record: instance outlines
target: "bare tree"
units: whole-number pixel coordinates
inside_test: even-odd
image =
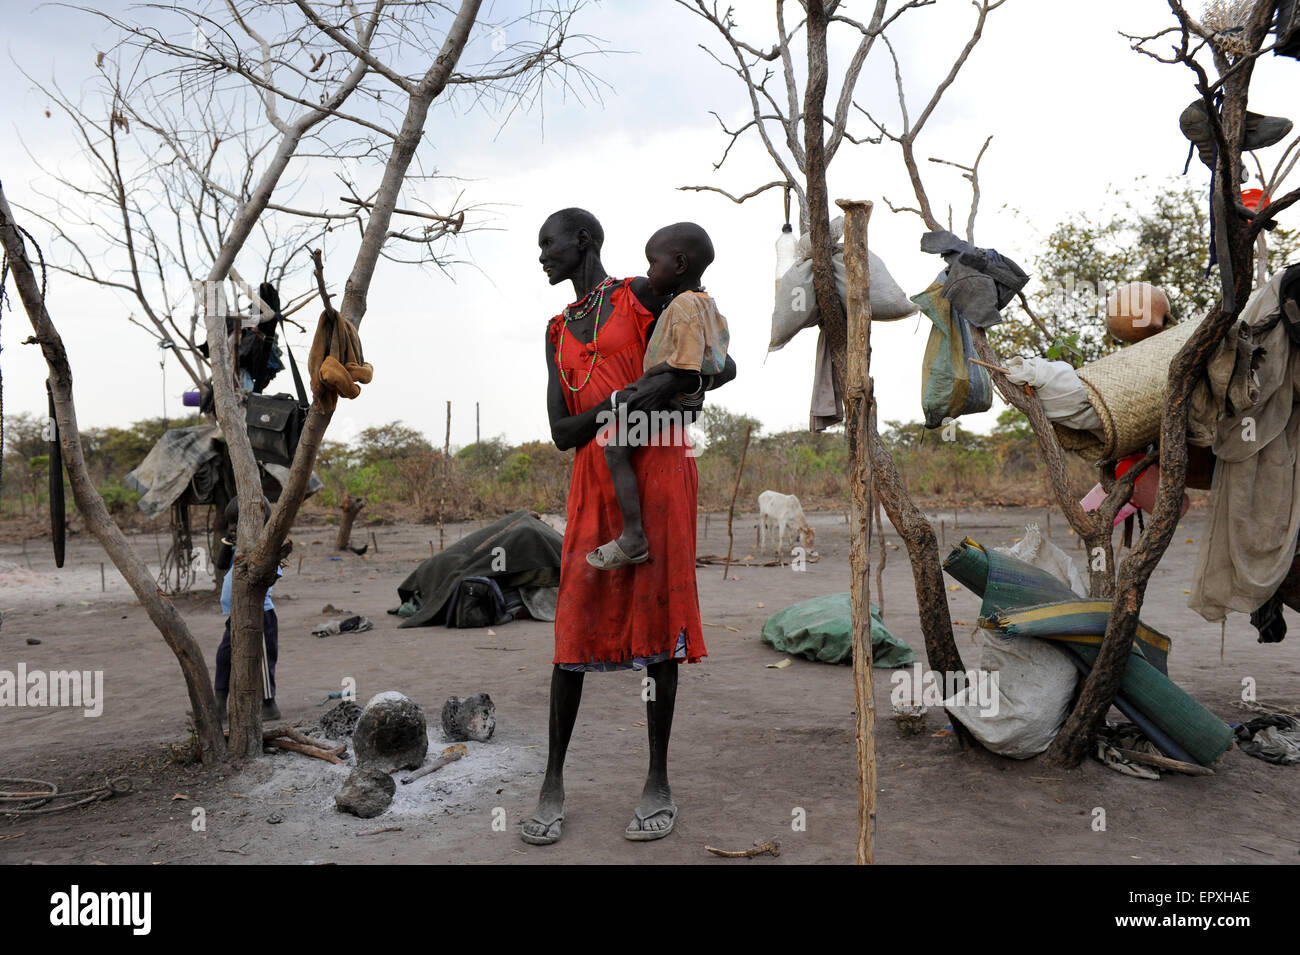
[[[998,369],[1004,364],[981,329],[972,328],[972,339],[983,362],[994,367],[990,377],[1005,401],[1026,415],[1034,432],[1055,499],[1074,531],[1085,544],[1092,597],[1110,597],[1114,592],[1113,521],[1143,470],[1157,462],[1154,454],[1116,480],[1113,461],[1102,472],[1102,483],[1108,494],[1096,511],[1085,513],[1073,492],[1067,471],[1066,454],[1034,391],[1011,384]],[[916,152],[917,139],[981,36],[987,14],[1006,1],[976,3],[977,19],[971,37],[915,119],[909,113],[903,67],[892,44],[884,38],[892,63],[900,117],[898,126],[893,130],[854,103],[884,138],[898,145],[917,205],[897,205],[885,199],[892,212],[915,214],[931,231],[952,227],[952,206],[948,210],[947,227],[936,216]],[[929,163],[955,167],[970,184],[971,198],[965,229],[966,240],[973,243],[981,194],[979,168],[993,138],[987,138],[970,165],[938,157],[928,157]],[[1047,334],[1044,323],[1034,314],[1022,292],[1018,297],[1025,315]]]
[[[201,297],[191,284],[200,264],[214,257],[241,198],[245,196],[268,139],[243,111],[211,112],[198,117],[208,150],[202,164],[207,178],[197,178],[169,157],[162,141],[130,116],[135,91],[125,86],[116,61],[97,57],[98,83],[80,102],[73,101],[56,83],[33,83],[71,123],[86,172],[74,178],[47,161],[37,163],[49,169],[50,184],[36,187],[49,212],[38,211],[29,203],[16,207],[41,220],[53,235],[48,268],[123,295],[131,307],[126,320],[144,330],[161,347],[171,351],[192,383],[198,387],[210,374],[203,348]],[[248,278],[280,285],[309,273],[309,264],[297,251],[322,239],[332,223],[315,217],[280,216],[260,218],[247,250],[265,264]],[[316,295],[314,289],[283,304],[283,313],[290,316]],[[231,306],[238,312],[247,292],[231,282]],[[217,191],[212,182],[227,179],[224,190]]]
[[[451,98],[512,108],[536,100],[552,75],[567,88],[591,80],[574,58],[573,5],[537,6],[508,24],[479,23],[481,0],[464,0],[458,5],[374,1],[325,7],[302,0],[272,0],[240,8],[228,1],[153,12],[169,18],[166,28],[107,18],[122,38],[108,53],[131,57],[130,74],[149,78],[119,110],[158,137],[170,158],[205,188],[232,200],[231,214],[221,222],[220,243],[199,261],[206,290],[204,322],[211,355],[216,413],[227,441],[240,498],[257,501],[261,490],[225,330],[224,283],[265,214],[354,219],[360,228],[359,246],[343,291],[338,318],[359,329],[378,260],[391,240],[435,243],[453,234],[464,220],[459,215],[426,213],[435,226],[405,231],[392,226],[402,187],[426,175],[417,158],[432,107]],[[205,759],[227,752],[236,757],[261,753],[262,601],[289,546],[286,539],[338,396],[327,390],[315,393],[286,483],[267,524],[261,525],[259,508],[241,507],[232,587],[230,732],[228,744],[222,738],[206,668],[183,621],[153,583],[111,520],[96,507],[77,439],[69,368],[7,204],[3,208],[5,249],[51,370],[57,416],[78,506],[183,664]],[[276,132],[259,153],[260,163],[243,188],[235,191],[212,175],[206,160],[212,151],[192,117],[219,106],[228,88],[244,85],[256,89],[266,124]],[[372,171],[378,180],[370,190],[351,189],[344,213],[295,208],[278,201],[279,188],[295,163],[312,162],[334,169],[332,149],[358,129],[374,135]],[[491,51],[474,62],[465,53],[476,37]],[[316,262],[318,289],[328,310],[329,301],[319,255]]]
[[[1118,691],[1150,576],[1172,539],[1178,523],[1187,470],[1186,438],[1191,390],[1202,375],[1208,357],[1236,320],[1251,294],[1255,240],[1276,215],[1300,200],[1300,189],[1294,189],[1257,212],[1246,208],[1239,194],[1248,97],[1255,62],[1266,50],[1265,42],[1278,4],[1273,0],[1259,0],[1250,9],[1237,40],[1242,46],[1235,51],[1211,41],[1213,34],[1191,17],[1180,0],[1167,0],[1176,24],[1149,36],[1132,38],[1135,49],[1167,64],[1181,64],[1190,69],[1209,118],[1217,148],[1215,186],[1211,199],[1215,207],[1222,296],[1219,307],[1210,313],[1171,361],[1160,435],[1161,478],[1154,515],[1131,553],[1120,563],[1113,607],[1100,650],[1074,709],[1046,755],[1048,761],[1075,766],[1086,756],[1092,735]],[[1156,52],[1151,47],[1169,37],[1174,42],[1166,52]],[[1215,107],[1215,96],[1222,94],[1222,111]]]
[[[710,53],[737,77],[747,93],[752,116],[735,130],[719,122],[730,141],[714,169],[720,169],[737,141],[748,132],[758,136],[781,177],[739,195],[713,186],[688,186],[682,188],[717,192],[740,204],[771,189],[787,189],[798,198],[800,222],[811,238],[815,298],[837,381],[844,382],[847,369],[847,324],[836,292],[833,273],[827,170],[843,143],[881,142],[885,129],[876,138],[850,134],[849,125],[857,81],[878,40],[893,53],[885,32],[903,14],[935,4],[936,0],[906,0],[890,11],[888,0],[876,0],[866,22],[847,17],[837,1],[809,0],[801,4],[806,17],[790,29],[784,0],[775,0],[776,39],[769,47],[743,39],[732,8],[722,9],[703,0],[676,1],[713,26],[726,45],[726,57]],[[908,549],[929,665],[938,672],[959,673],[965,671],[953,635],[937,540],[928,520],[911,499],[889,451],[878,435],[873,411],[867,429],[874,490]],[[970,37],[914,122],[908,120],[906,101],[899,92],[904,119],[903,132],[890,137],[909,150],[980,40],[986,20],[1005,0],[976,0],[976,17]],[[857,42],[837,90],[831,91],[827,56],[828,34],[833,27],[857,36]],[[806,45],[807,59],[802,74],[795,64],[796,40]],[[964,743],[971,738],[955,723]],[[779,64],[779,84],[773,82]],[[848,429],[851,444],[856,429]]]

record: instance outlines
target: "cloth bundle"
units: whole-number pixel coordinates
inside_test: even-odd
[[[1007,377],[1012,383],[1033,386],[1049,420],[1080,430],[1101,430],[1102,422],[1089,400],[1088,392],[1074,368],[1065,361],[1053,361],[1039,357],[1017,357],[1006,360]]]
[[[327,410],[333,410],[339,396],[352,399],[361,394],[359,384],[368,384],[373,378],[373,367],[364,360],[361,343],[355,327],[332,308],[328,306],[321,314],[309,354],[308,366],[313,394]]]
[[[1210,495],[1210,516],[1203,534],[1188,605],[1208,621],[1221,621],[1229,611],[1253,613],[1273,596],[1290,572],[1300,531],[1300,349],[1291,342],[1283,314],[1282,290],[1283,272],[1258,289],[1244,308],[1237,324],[1207,362],[1207,376],[1196,391],[1208,390],[1208,401],[1193,392],[1192,411],[1207,403],[1215,413],[1210,448],[1216,459]]]
[[[1003,321],[1000,312],[1028,282],[1028,275],[1017,263],[1000,255],[996,250],[978,248],[945,230],[928,232],[921,239],[921,251],[942,255],[947,265],[947,276],[940,293],[963,319],[978,328],[988,328]]]

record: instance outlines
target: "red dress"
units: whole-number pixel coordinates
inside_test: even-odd
[[[651,556],[645,563],[601,571],[588,565],[585,554],[620,535],[622,520],[602,447],[594,439],[576,449],[569,492],[555,624],[555,664],[617,663],[674,653],[680,633],[685,635],[685,660],[694,663],[706,655],[699,610],[695,559],[698,472],[682,439],[638,448],[631,457],[637,475],[644,528]],[[560,382],[569,413],[578,414],[607,401],[614,390],[627,386],[641,377],[648,328],[655,319],[630,290],[631,278],[612,289],[612,312],[599,328],[595,366],[586,385],[576,392],[563,385],[564,377],[575,386],[583,382],[592,363],[587,344],[566,333],[560,349],[561,316],[554,317],[548,325],[548,337],[556,347],[556,363],[565,372]]]

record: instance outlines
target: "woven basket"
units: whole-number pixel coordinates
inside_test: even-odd
[[[1175,355],[1200,324],[1195,320],[1180,323],[1157,335],[1122,349],[1078,369],[1078,374],[1087,389],[1089,400],[1102,422],[1103,437],[1099,440],[1092,432],[1054,425],[1057,436],[1063,448],[1094,461],[1111,460],[1142,449],[1158,438],[1163,414],[1169,367]]]

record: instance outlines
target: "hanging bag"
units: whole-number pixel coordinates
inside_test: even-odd
[[[926,427],[933,430],[942,427],[946,420],[989,410],[992,404],[992,382],[986,370],[971,361],[976,355],[969,326],[940,293],[946,276],[945,272],[923,292],[911,298],[934,324],[924,354],[922,374],[922,401]]]
[[[286,467],[291,466],[310,404],[307,398],[303,382],[285,332],[283,316],[277,312],[284,344],[298,397],[282,393],[270,396],[250,392],[246,397],[246,418],[248,434],[255,458],[262,463],[277,464]]]

